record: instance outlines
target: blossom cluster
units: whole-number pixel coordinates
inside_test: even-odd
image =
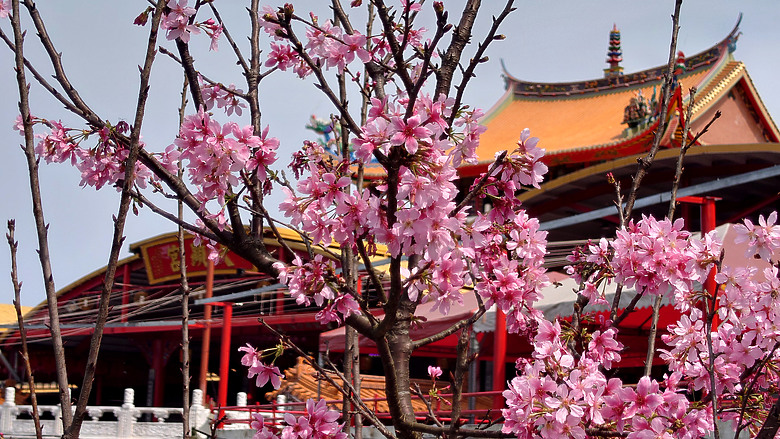
[[[317,16],[310,14],[311,19],[306,29],[306,40],[303,44],[307,60],[295,48],[295,44],[290,41],[291,37],[284,27],[292,12],[290,5],[276,9],[266,4],[260,15],[260,22],[265,32],[275,40],[272,44],[265,65],[284,71],[291,70],[302,78],[312,73],[311,65],[321,66],[327,69],[335,68],[339,74],[343,74],[350,64],[357,60],[364,64],[372,60],[382,60],[391,50],[385,35],[367,36],[355,29],[346,32],[330,20],[320,23]],[[404,28],[399,27],[394,29],[395,37],[401,47],[423,50],[423,39],[426,32],[425,28]],[[419,10],[419,4],[412,2],[405,7]],[[392,66],[393,60],[384,60]]]
[[[130,152],[122,142],[117,142],[116,136],[126,134],[129,130],[129,126],[126,122],[122,121],[115,126],[108,126],[98,130],[81,130],[64,126],[61,121],[51,121],[31,116],[31,123],[47,126],[48,130],[47,134],[36,134],[36,138],[40,139],[35,148],[35,154],[47,163],[59,163],[68,162],[79,170],[81,174],[80,186],[89,186],[99,189],[106,185],[116,185],[125,178],[125,161]],[[153,175],[149,169],[141,163],[136,163],[134,174],[134,183],[144,189]],[[21,116],[17,116],[14,127],[22,135],[24,130]],[[81,146],[89,139],[94,136],[98,137],[95,145],[90,147]]]
[[[201,79],[200,83],[205,109],[210,110],[216,105],[217,108],[223,108],[228,117],[232,115],[241,116],[244,109],[247,105],[240,101],[238,95],[243,94],[242,90],[236,88],[234,84],[230,84],[226,89],[217,84],[213,85],[205,85]]]
[[[256,376],[256,387],[262,387],[270,382],[275,389],[280,388],[282,375],[278,367],[266,364],[262,359],[264,353],[258,351],[248,343],[247,345],[239,348],[239,352],[244,352],[241,362],[242,365],[248,368],[248,378],[252,378]]]
[[[658,220],[651,216],[643,216],[639,222],[630,221],[627,227],[618,230],[616,238],[610,242],[603,238],[596,244],[591,242],[585,251],[578,250],[567,259],[572,263],[566,270],[577,279],[584,281],[583,294],[597,302],[603,302],[603,297],[596,288],[603,283],[613,281],[646,294],[663,295],[671,288],[679,302],[690,304],[695,295],[695,285],[702,282],[719,258],[722,246],[714,231],[710,232],[702,239],[692,239],[691,234],[683,229],[683,220],[679,219],[673,222],[668,219]]]
[[[210,50],[218,50],[218,40],[222,33],[222,26],[213,19],[209,19],[201,23],[193,22],[192,18],[197,12],[195,8],[188,6],[188,0],[168,0],[167,5],[168,12],[164,14],[160,25],[162,29],[166,30],[166,38],[169,40],[174,40],[178,38],[185,43],[189,42],[191,35],[200,33],[202,27],[211,40]]]
[[[502,431],[514,434],[519,438],[556,438],[565,437],[583,439],[600,431],[614,431],[629,438],[682,438],[691,439],[705,435],[711,423],[711,412],[706,406],[701,407],[689,401],[679,384],[680,374],[676,373],[669,376],[661,383],[648,377],[641,378],[635,387],[624,384],[619,378],[608,378],[603,371],[619,360],[623,345],[615,339],[616,333],[614,327],[595,331],[578,359],[573,356],[564,342],[568,335],[557,321],[537,320],[537,332],[534,338],[532,359],[518,359],[518,376],[512,379],[504,393],[508,406],[501,411],[506,420]]]
[[[644,419],[632,417],[633,435],[660,437],[690,437],[711,428],[713,413],[709,402],[715,394],[720,419],[734,422],[734,427],[755,429],[770,409],[778,388],[778,370],[774,365],[780,360],[780,280],[774,258],[780,251],[780,227],[775,225],[776,217],[775,212],[768,218],[760,217],[757,225],[746,219],[743,225],[734,226],[738,234],[736,242],[748,242],[747,261],[764,259],[766,268],[762,271],[755,267],[719,267],[715,279],[717,287],[715,292],[702,290],[704,280],[719,260],[722,246],[714,231],[697,240],[682,229],[682,221],[657,220],[649,216],[619,231],[613,241],[602,240],[576,252],[571,258],[570,273],[580,278],[585,286],[581,294],[594,294],[596,283],[613,280],[652,294],[674,294],[674,307],[680,312],[679,320],[668,327],[662,339],[670,348],[661,350],[661,358],[668,364],[671,375],[665,380],[663,393],[648,377],[641,380],[635,392],[645,392],[642,399],[659,402]],[[601,410],[603,421],[594,423],[594,419],[578,415],[578,426],[586,429],[614,424],[618,431],[628,427],[610,412]],[[507,394],[511,415],[516,416],[535,416],[515,394]],[[677,418],[661,413],[671,388],[675,395]],[[698,406],[679,396],[700,391],[702,398]],[[570,394],[571,389],[550,387],[551,395]],[[559,353],[545,351],[546,358],[566,358],[564,349]],[[560,337],[560,331],[549,331],[543,322],[538,331]],[[549,374],[551,369],[547,363],[540,371]],[[628,390],[620,390],[619,397],[626,399]],[[679,425],[686,425],[686,430],[679,431]],[[602,361],[606,369],[611,361]],[[609,331],[616,330],[606,322]],[[607,397],[603,407],[610,405]],[[613,386],[609,380],[607,390]]]
[[[341,413],[329,409],[323,399],[316,402],[312,399],[307,399],[305,407],[305,413],[297,417],[290,413],[284,413],[284,423],[286,424],[278,435],[266,425],[262,414],[255,414],[250,426],[258,432],[252,437],[256,439],[307,439],[311,438],[322,439],[347,439],[349,435],[343,431],[343,425],[337,422]]]
[[[324,400],[315,401],[311,399],[306,401],[304,414],[297,417],[290,413],[284,413],[284,421],[285,425],[281,430],[280,435],[266,425],[262,413],[254,414],[254,419],[251,423],[251,427],[257,431],[253,438],[258,439],[306,439],[310,438],[329,439],[346,439],[347,435],[343,431],[343,426],[337,422],[340,416],[339,412],[329,409]],[[276,389],[280,388],[283,375],[277,367],[263,361],[263,357],[267,355],[275,355],[274,359],[280,355],[279,347],[260,351],[248,344],[237,350],[244,353],[241,361],[242,365],[248,368],[248,378],[256,377],[256,387],[262,387],[269,383]]]
[[[291,265],[287,266],[280,262],[273,265],[280,272],[279,277],[280,281],[287,284],[290,294],[296,301],[298,305],[309,306],[313,301],[316,306],[323,308],[314,316],[320,323],[325,324],[332,322],[342,323],[342,319],[360,311],[360,306],[353,296],[349,294],[336,293],[341,290],[340,279],[335,274],[334,262],[317,253],[313,259],[304,263],[297,254]]]
[[[267,178],[267,167],[276,160],[276,150],[279,144],[278,138],[268,137],[268,127],[259,136],[254,134],[253,126],[249,125],[242,127],[233,121],[222,125],[202,108],[195,114],[186,116],[180,128],[179,136],[160,157],[160,162],[173,173],[181,162],[186,169],[190,182],[197,188],[196,197],[204,203],[215,199],[223,208],[228,196],[233,193],[233,188],[243,184],[242,175],[256,171],[258,179],[263,183]],[[213,217],[221,219],[223,214],[221,209]]]
[[[713,322],[706,313],[712,307],[693,307],[671,326],[663,339],[670,349],[662,351],[662,357],[672,370],[679,370],[687,377],[693,390],[702,391],[705,395],[716,394],[723,409],[721,415],[723,419],[739,422],[742,402],[752,415],[742,421],[756,429],[755,419],[764,419],[772,404],[773,396],[777,393],[780,374],[776,366],[780,360],[780,281],[774,258],[780,250],[780,227],[775,225],[776,213],[772,213],[766,221],[762,215],[757,226],[749,220],[735,227],[738,234],[737,242],[748,242],[748,257],[756,256],[765,261],[767,267],[762,271],[755,267],[724,267],[714,276],[719,288],[717,307],[717,319]],[[676,304],[679,309],[687,311],[683,306]],[[711,352],[708,340],[708,334],[711,341]]]
[[[410,300],[433,301],[444,314],[454,305],[462,303],[462,288],[475,285],[479,294],[507,310],[513,308],[511,328],[524,328],[527,317],[535,312],[529,304],[536,300],[536,292],[546,281],[541,262],[545,251],[546,233],[538,230],[538,221],[530,218],[516,204],[487,214],[477,213],[473,226],[468,219],[468,208],[456,209],[455,160],[474,161],[473,146],[463,147],[463,142],[476,146],[483,128],[474,122],[474,111],[463,112],[453,125],[465,131],[454,132],[445,119],[451,115],[453,100],[442,97],[435,100],[423,93],[415,102],[411,116],[404,117],[405,97],[395,101],[373,99],[362,134],[352,142],[356,147],[356,163],[367,163],[372,156],[404,155],[408,164],[397,169],[397,181],[391,189],[386,179],[374,185],[375,190],[348,190],[350,183],[349,175],[355,162],[337,161],[327,155],[320,145],[309,142],[293,166],[305,170],[297,185],[297,193],[285,188],[287,197],[280,207],[285,216],[318,244],[328,246],[334,241],[346,246],[356,246],[356,239],[370,239],[375,244],[383,244],[391,257],[413,254],[421,256],[420,262],[406,273],[405,291]],[[497,186],[514,191],[536,183],[546,168],[539,161],[543,154],[526,130],[516,149],[491,176],[484,176],[486,192],[495,191]],[[295,279],[311,283],[310,276],[291,276],[285,271],[285,282]],[[340,300],[338,294],[332,300]]]

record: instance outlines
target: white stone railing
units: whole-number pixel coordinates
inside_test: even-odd
[[[134,405],[134,389],[125,389],[124,402],[120,407],[112,406],[92,406],[87,409],[87,418],[83,421],[80,437],[85,439],[122,438],[142,439],[179,437],[183,434],[181,421],[166,422],[171,415],[182,415],[182,408],[138,407]],[[6,387],[5,392],[5,402],[0,408],[0,432],[6,437],[35,437],[35,431],[31,405],[15,405],[15,387]],[[202,392],[196,388],[193,392],[189,418],[190,430],[196,429],[207,433],[210,429],[210,410],[202,405]],[[53,438],[62,436],[61,406],[57,405],[38,405],[39,417],[49,413],[48,419],[42,419],[43,437]],[[100,420],[107,413],[112,413],[115,420]],[[141,417],[151,419],[151,423],[140,420]],[[20,415],[26,415],[27,419],[19,419]]]

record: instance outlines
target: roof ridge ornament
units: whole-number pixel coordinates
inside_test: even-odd
[[[606,61],[610,67],[604,69],[605,78],[619,77],[623,75],[623,68],[619,65],[622,60],[621,37],[620,32],[615,23],[613,23],[613,28],[610,34],[608,50],[607,55],[608,57]]]
[[[736,44],[739,37],[742,33],[739,29],[743,16],[743,15],[740,11],[737,22],[734,27],[730,34],[727,36],[726,41],[729,54],[733,53],[736,49]]]

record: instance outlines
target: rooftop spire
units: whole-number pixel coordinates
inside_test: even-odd
[[[609,64],[609,68],[604,69],[604,73],[606,78],[622,76],[623,74],[623,68],[619,64],[622,60],[622,53],[620,39],[620,32],[615,24],[613,24],[613,28],[610,33],[610,37],[606,62]]]

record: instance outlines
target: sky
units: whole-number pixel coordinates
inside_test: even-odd
[[[667,63],[674,1],[537,0],[516,2],[517,9],[499,30],[507,38],[492,45],[487,53],[489,61],[481,65],[466,95],[466,104],[488,110],[504,93],[501,60],[512,76],[528,81],[563,82],[600,78],[604,73],[609,33],[615,23],[622,32],[623,68],[628,73]],[[138,65],[142,64],[148,30],[133,25],[131,20],[149,4],[143,0],[101,2],[41,0],[37,4],[71,80],[88,104],[109,121],[132,120],[137,99]],[[119,195],[112,187],[98,191],[79,187],[79,172],[68,165],[42,164],[40,174],[55,284],[58,290],[107,264],[113,220],[119,206]],[[734,27],[740,12],[744,13],[735,59],[743,61],[770,115],[780,116],[780,87],[776,84],[780,65],[780,5],[774,0],[686,0],[683,4],[678,48],[691,56],[721,41]],[[23,283],[21,304],[33,306],[44,300],[25,158],[20,148],[23,138],[10,128],[19,110],[12,52],[3,45],[0,54],[0,220],[16,219],[17,229],[19,277]],[[265,79],[260,86],[263,125],[269,125],[271,134],[281,140],[277,170],[286,168],[291,153],[315,135],[303,128],[312,114],[325,118],[334,110],[311,83],[280,72]],[[149,150],[161,151],[175,139],[181,75],[172,61],[159,54],[153,69],[149,104],[142,134]],[[221,39],[219,52],[208,52],[208,39],[202,35],[193,37],[192,49],[197,65],[208,77],[226,84],[243,82],[225,39]],[[128,219],[123,256],[129,256],[129,244],[175,230],[174,225],[145,210]],[[32,114],[79,127],[83,126],[35,84],[31,86]],[[243,47],[248,26],[243,1],[216,1],[230,32]],[[4,239],[0,249],[0,303],[11,303],[14,295],[10,279],[10,253]],[[25,52],[46,76],[51,74],[33,30],[27,33]],[[473,43],[489,29],[491,15],[499,12],[501,1],[483,1]],[[296,14],[315,7],[326,17],[321,1],[295,2]],[[458,1],[444,1],[452,19],[459,16]],[[267,205],[273,210],[283,198],[274,194]],[[6,34],[11,34],[10,21],[1,19],[0,26]],[[173,42],[162,39],[160,44],[174,50]],[[361,13],[349,12],[356,22]],[[249,121],[239,118],[242,125]]]

